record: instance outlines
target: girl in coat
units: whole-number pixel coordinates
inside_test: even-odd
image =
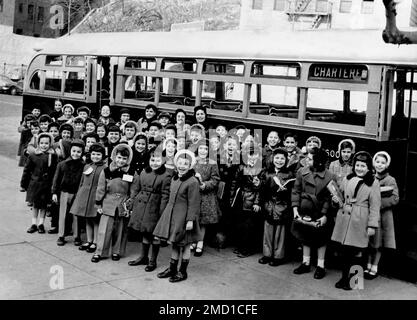
[[[133,205],[129,226],[140,234],[141,244],[140,253],[138,259],[128,262],[129,266],[146,265],[145,271],[150,272],[156,269],[157,265],[157,258],[160,246],[160,242],[152,236],[158,221],[168,202],[170,189],[171,175],[164,165],[164,158],[160,150],[156,149],[151,152],[148,167],[139,174],[136,174],[131,188],[130,201]],[[151,243],[152,245],[152,253],[150,260],[148,256]]]
[[[145,111],[145,117],[140,118],[137,123],[139,127],[139,132],[144,132],[144,133],[148,131],[150,125],[153,121],[157,121],[158,113],[158,109],[155,105],[151,104],[150,104],[146,106]]]
[[[141,133],[140,133],[134,137],[133,142],[133,157],[131,165],[134,169],[137,175],[141,175],[140,174],[144,168],[146,168],[149,164],[148,140],[145,134]]]
[[[115,125],[115,121],[114,120],[111,116],[111,111],[109,106],[108,105],[104,105],[101,109],[100,112],[100,116],[97,122],[97,123],[101,123],[107,126],[114,125]]]
[[[367,269],[364,273],[365,279],[371,280],[377,277],[378,273],[378,265],[382,253],[381,249],[383,248],[396,249],[396,245],[394,228],[393,207],[397,205],[399,201],[399,193],[397,184],[395,178],[389,175],[388,170],[391,160],[390,156],[386,151],[381,151],[376,153],[373,159],[373,166],[376,172],[375,180],[379,181],[381,192],[380,228],[376,229],[376,233],[370,240],[370,253],[368,259]]]
[[[343,259],[342,278],[335,284],[336,288],[348,290],[353,289],[350,285],[350,270],[353,265],[363,265],[362,260],[362,252],[368,247],[369,237],[374,235],[376,230],[379,226],[381,199],[379,183],[373,176],[372,171],[372,158],[369,153],[361,151],[356,154],[353,159],[353,172],[344,179],[341,186],[341,191],[344,197],[343,203],[339,203],[339,210],[337,214],[333,233],[331,239],[341,245],[340,250]],[[338,203],[337,197],[333,197],[333,202]]]
[[[355,153],[355,144],[353,140],[349,139],[345,139],[341,141],[338,146],[339,157],[340,158],[330,163],[329,170],[331,172],[336,176],[338,186],[340,187],[343,179],[348,175],[352,173],[352,158]]]
[[[261,203],[263,203],[265,215],[263,242],[263,257],[258,262],[262,264],[268,263],[272,266],[277,266],[281,264],[284,258],[285,250],[285,241],[287,226],[291,216],[291,193],[294,177],[287,167],[288,159],[286,150],[281,147],[273,151],[272,158],[273,167],[270,167],[265,176],[265,181],[261,195]]]
[[[171,182],[169,201],[154,231],[154,236],[160,239],[164,239],[172,244],[172,249],[170,267],[158,274],[158,278],[169,278],[169,282],[178,282],[187,279],[187,269],[190,258],[190,245],[194,242],[201,241],[202,238],[198,231],[198,224],[201,200],[200,196],[198,179],[194,175],[194,167],[196,163],[196,159],[193,153],[188,150],[181,150],[176,155],[174,160],[177,171]],[[177,270],[179,259],[183,260],[178,273]]]
[[[177,151],[178,141],[174,138],[169,138],[164,141],[163,145],[164,151],[163,149],[163,154],[165,158],[165,167],[170,171],[172,176],[175,169],[174,159]]]
[[[108,167],[103,170],[100,175],[96,193],[96,201],[97,211],[101,216],[98,230],[97,247],[96,254],[92,257],[91,261],[97,263],[104,257],[108,257],[112,250],[112,260],[117,261],[124,255],[127,242],[127,227],[129,220],[129,213],[126,206],[126,201],[129,197],[130,186],[133,181],[134,171],[130,166],[133,155],[132,149],[128,145],[123,143],[116,146],[112,151],[111,157],[112,161]]]
[[[40,233],[45,233],[44,224],[45,216],[47,207],[51,202],[51,190],[54,174],[58,160],[57,156],[52,148],[53,138],[49,133],[41,133],[38,135],[37,148],[35,153],[30,155],[24,168],[20,184],[22,191],[27,191],[26,201],[31,208],[32,206],[32,226],[26,231],[29,233],[33,233],[37,231]]]
[[[86,222],[86,227],[87,241],[79,247],[79,250],[85,250],[90,253],[95,252],[97,248],[97,243],[98,229],[100,217],[97,214],[97,208],[95,207],[96,193],[100,175],[105,167],[105,149],[100,143],[94,143],[89,149],[91,163],[85,165],[81,179],[79,188],[70,212],[74,215],[85,218]]]
[[[197,158],[196,159],[197,163],[194,169],[196,172],[196,177],[199,181],[200,185],[199,189],[201,198],[200,215],[199,223],[203,239],[206,233],[206,228],[211,225],[218,224],[221,214],[217,198],[217,186],[220,179],[217,162],[209,158],[209,141],[205,139],[199,142],[196,151]],[[198,257],[202,255],[204,245],[203,240],[197,243],[196,249],[194,256]]]
[[[328,216],[328,211],[331,199],[327,186],[330,181],[334,180],[334,176],[326,168],[326,164],[328,159],[326,151],[313,147],[306,157],[306,166],[302,168],[297,172],[296,179],[291,198],[294,216],[294,220],[292,226],[292,233],[299,241],[303,246],[303,263],[293,271],[297,274],[309,273],[311,269],[310,262],[310,256],[311,248],[317,249],[317,267],[314,276],[315,279],[322,279],[325,275],[324,261],[325,257],[326,247],[331,235],[331,222]]]

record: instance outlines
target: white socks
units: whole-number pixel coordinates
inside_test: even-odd
[[[36,225],[37,223],[37,218],[36,217],[32,217],[32,225]]]
[[[303,256],[303,264],[310,265],[310,256]]]
[[[318,259],[317,262],[317,267],[320,267],[324,269],[324,259]]]
[[[45,218],[39,218],[39,225],[43,225],[45,220]]]
[[[372,265],[371,269],[371,273],[373,274],[377,274],[378,270],[378,266],[376,265]]]

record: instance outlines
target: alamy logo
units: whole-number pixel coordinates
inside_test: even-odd
[[[50,20],[50,28],[54,30],[57,29],[63,29],[64,27],[64,10],[62,6],[58,5],[52,5],[50,9],[50,13],[52,16]]]
[[[355,265],[351,267],[349,273],[350,274],[352,275],[349,281],[350,288],[353,289],[357,289],[361,290],[364,289],[364,271],[362,267],[358,265]]]
[[[52,290],[63,290],[64,288],[64,271],[62,266],[58,265],[55,265],[50,268],[50,272],[53,276],[50,278],[49,285]]]

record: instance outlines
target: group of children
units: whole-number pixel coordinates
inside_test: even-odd
[[[343,263],[342,277],[335,287],[350,290],[351,265],[366,265],[365,278],[370,279],[377,277],[382,248],[396,249],[392,209],[399,201],[398,190],[395,179],[387,173],[391,160],[388,153],[382,151],[372,156],[365,151],[356,152],[354,140],[346,139],[339,143],[339,159],[330,163],[318,137],[313,136],[307,139],[305,147],[300,150],[295,133],[287,133],[281,141],[277,131],[269,131],[264,148],[259,136],[241,125],[229,130],[223,125],[211,126],[204,106],[195,106],[193,122],[189,123],[183,110],[178,108],[172,118],[169,113],[159,111],[155,105],[147,105],[144,117],[132,122],[129,109],[120,109],[120,121],[113,121],[109,106],[102,106],[98,120],[92,119],[88,107],[79,107],[75,118],[73,106],[57,100],[51,115],[40,115],[40,109],[34,108],[32,114],[26,115],[20,127],[19,165],[24,165],[20,191],[27,191],[26,200],[32,211],[32,223],[28,231],[43,233],[46,212],[51,216],[51,228],[47,233],[58,233],[57,245],[65,245],[67,236],[73,233],[75,246],[93,254],[92,263],[108,257],[116,261],[124,255],[129,233],[134,232],[140,244],[138,258],[129,262],[130,266],[144,265],[147,272],[155,271],[160,246],[172,245],[170,266],[157,276],[175,282],[187,280],[187,270],[192,250],[196,257],[202,256],[206,241],[220,248],[234,245],[237,256],[243,258],[262,250],[263,254],[258,263],[277,267],[286,261],[288,248],[292,242],[302,246],[303,263],[293,271],[296,275],[311,271],[311,250],[317,250],[317,266],[313,278],[324,278],[326,249],[331,240],[340,245],[337,251]],[[85,226],[87,242],[81,242],[81,231]]]

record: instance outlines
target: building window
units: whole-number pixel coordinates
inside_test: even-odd
[[[372,0],[363,0],[362,2],[361,13],[364,14],[373,14],[374,5],[374,1]]]
[[[341,0],[340,3],[340,13],[350,13],[351,11],[352,1],[350,0]]]
[[[18,7],[18,9],[19,13],[23,13],[24,8],[23,7],[23,3],[20,3]]]
[[[274,10],[277,11],[284,11],[285,9],[285,0],[274,0]]]
[[[262,0],[252,0],[252,9],[255,10],[262,10]]]
[[[44,20],[44,7],[39,7],[38,10],[38,22],[43,22]]]
[[[34,16],[34,5],[28,5],[28,20],[31,20],[29,21],[33,20]]]
[[[316,12],[327,12],[328,6],[328,1],[326,0],[317,0],[316,5]]]
[[[0,0],[0,12],[3,12],[3,0]]]

